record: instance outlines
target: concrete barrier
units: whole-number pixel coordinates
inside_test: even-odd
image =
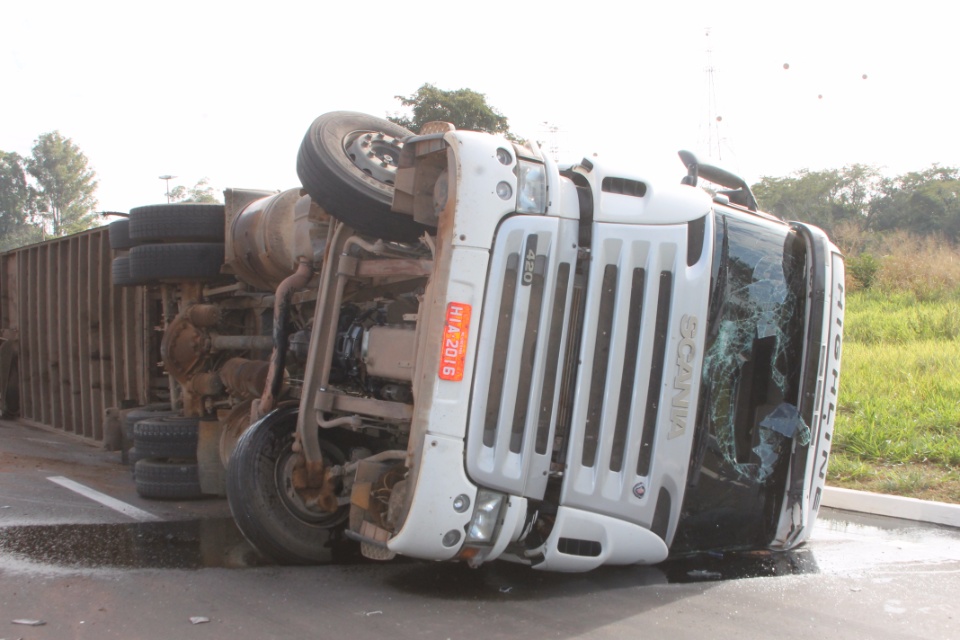
[[[919,499],[866,492],[834,487],[826,487],[820,505],[832,508],[945,525],[960,528],[960,505]]]

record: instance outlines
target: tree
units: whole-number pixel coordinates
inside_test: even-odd
[[[960,240],[960,169],[934,165],[924,171],[912,172],[883,181],[880,194],[872,204],[870,216],[870,228],[879,231],[899,229],[922,235],[939,233],[954,241]]]
[[[881,177],[877,168],[856,164],[838,170],[811,171],[807,170],[796,171],[792,176],[775,178],[765,176],[752,188],[762,208],[785,219],[802,221],[814,224],[829,232],[840,222],[864,223],[869,213],[871,200],[877,195]]]
[[[26,160],[27,171],[37,183],[40,214],[49,223],[51,234],[55,237],[77,232],[91,227],[97,222],[93,210],[97,203],[94,194],[98,184],[93,170],[88,167],[88,160],[71,139],[64,137],[58,130],[39,136],[34,145],[31,157]]]
[[[42,236],[40,228],[33,223],[37,212],[37,193],[28,182],[24,167],[24,160],[19,154],[0,151],[0,251],[5,251],[40,240]]]
[[[215,196],[213,187],[209,186],[209,179],[204,177],[189,189],[181,185],[175,187],[169,192],[170,202],[191,203],[220,203],[220,200]]]
[[[448,91],[442,90],[428,83],[421,86],[412,96],[395,96],[401,103],[403,107],[411,109],[412,117],[401,115],[387,116],[390,121],[416,132],[420,131],[423,125],[432,121],[442,121],[449,122],[459,129],[479,131],[506,135],[510,138],[508,119],[493,107],[487,104],[485,95],[466,88]]]

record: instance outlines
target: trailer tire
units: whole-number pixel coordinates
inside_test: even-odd
[[[137,207],[130,210],[129,227],[129,238],[136,244],[171,242],[224,242],[225,234],[225,206],[218,203],[177,203],[175,204],[160,204]]]
[[[137,244],[130,238],[129,231],[130,220],[125,218],[111,222],[108,227],[109,243],[112,250],[123,250],[131,248]]]
[[[133,445],[134,437],[134,428],[136,423],[146,419],[177,415],[175,411],[171,410],[169,403],[154,403],[130,410],[123,416],[122,430],[124,446],[129,447]]]
[[[165,416],[145,419],[136,423],[133,430],[134,436],[134,445],[142,458],[195,458],[197,454],[199,426],[199,419],[194,417]]]
[[[141,497],[152,499],[193,499],[202,497],[202,492],[200,486],[198,464],[194,461],[169,461],[144,458],[136,461],[134,469],[134,479],[137,492]]]
[[[137,450],[136,447],[132,446],[123,450],[121,458],[123,463],[131,466],[131,473],[135,475],[135,466],[137,461],[144,458]]]
[[[262,553],[282,564],[314,564],[331,561],[329,543],[332,536],[344,523],[348,515],[348,507],[342,507],[332,514],[310,509],[300,502],[293,489],[290,474],[294,460],[293,444],[296,430],[297,407],[284,407],[270,413],[248,429],[241,437],[227,469],[227,497],[231,512],[240,530],[251,544]],[[334,464],[342,464],[345,460],[341,450],[321,440],[325,461]]]
[[[152,284],[152,280],[146,280],[134,278],[131,274],[130,267],[130,259],[128,255],[115,257],[111,265],[111,277],[114,286],[132,287]]]
[[[157,402],[133,409],[127,412],[124,417],[124,425],[129,427],[129,437],[132,438],[133,433],[132,428],[138,422],[150,418],[156,418],[175,415],[177,412],[171,409],[170,403],[164,402]]]
[[[140,283],[135,282],[130,275],[129,260],[129,256],[119,256],[113,259],[111,266],[111,278],[114,286],[135,286]]]
[[[146,244],[135,247],[130,251],[129,262],[131,278],[139,282],[170,281],[174,282],[185,281],[201,281],[221,279],[220,270],[224,261],[224,245],[220,243],[174,243],[170,244]]]
[[[409,215],[391,212],[394,189],[394,180],[403,138],[413,135],[410,131],[389,121],[360,113],[339,111],[321,115],[310,126],[300,147],[297,160],[297,172],[302,184],[313,200],[329,214],[339,219],[360,233],[390,241],[413,242],[431,227],[415,222]],[[362,143],[366,143],[364,153],[360,153]]]

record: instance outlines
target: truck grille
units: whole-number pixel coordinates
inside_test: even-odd
[[[609,515],[648,526],[653,522],[658,502],[679,498],[689,458],[701,353],[691,352],[686,373],[681,379],[678,362],[682,318],[704,319],[710,278],[709,263],[699,253],[692,255],[687,251],[691,236],[698,230],[692,225],[648,226],[600,224],[594,226],[594,243],[581,331],[580,366],[576,383],[560,504]]]
[[[478,484],[537,499],[543,497],[551,470],[564,473],[562,503],[650,523],[654,504],[647,515],[638,505],[656,480],[654,451],[672,449],[665,432],[671,427],[672,374],[677,352],[669,350],[683,314],[704,314],[710,270],[703,264],[688,265],[687,226],[595,225],[593,249],[585,274],[576,274],[576,224],[565,220],[517,217],[506,222],[498,235],[491,262],[481,327],[467,445],[467,470]],[[678,286],[694,288],[690,295],[676,296]],[[558,458],[552,456],[555,442],[564,444]],[[689,438],[679,438],[685,442],[684,457],[689,455]]]
[[[469,474],[480,484],[521,495],[543,495],[549,470],[559,391],[564,384],[561,364],[577,252],[576,241],[578,230],[576,221],[535,217],[516,217],[505,222],[500,229],[492,257],[481,325],[467,448]]]

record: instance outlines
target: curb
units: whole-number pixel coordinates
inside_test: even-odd
[[[888,495],[827,486],[821,500],[821,506],[856,512],[945,525],[960,528],[960,505]]]

